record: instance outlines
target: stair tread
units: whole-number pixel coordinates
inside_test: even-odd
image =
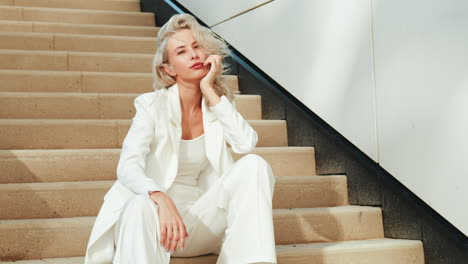
[[[5,60],[12,60],[12,63],[2,63],[0,68],[7,69],[23,69],[46,70],[67,71],[71,70],[76,71],[111,72],[140,72],[151,73],[151,65],[154,55],[152,54],[113,52],[63,51],[32,50],[0,49],[0,56]]]
[[[0,91],[5,92],[24,92],[28,93],[45,92],[80,93],[119,93],[123,94],[130,93],[139,93],[154,92],[152,73],[136,72],[75,71],[71,70],[67,71],[41,70],[0,69],[0,77],[3,81],[3,85],[0,86]],[[239,87],[239,83],[237,75],[228,74],[220,75],[234,94],[240,94]]]
[[[312,243],[300,244],[276,245],[277,257],[286,257],[294,253],[307,255],[314,252],[323,253],[329,253],[353,250],[370,250],[394,248],[418,247],[422,247],[422,242],[418,240],[385,238],[379,238],[375,239],[359,240],[335,242]],[[28,264],[82,264],[84,261],[84,256],[79,257],[59,258],[48,258],[40,260],[29,260],[21,261],[21,263]],[[172,257],[171,263],[175,262],[180,263],[192,263],[198,259],[213,257],[205,263],[215,263],[217,256],[213,254],[208,254],[208,255],[186,258],[182,258]],[[17,262],[7,262],[4,264],[13,263],[19,263]]]
[[[4,150],[0,149],[0,158],[17,158],[23,156],[34,156],[42,154],[43,155],[50,155],[54,154],[67,155],[86,154],[87,155],[94,154],[98,154],[120,152],[120,148],[93,148],[73,149],[22,149]],[[267,147],[255,147],[254,152],[258,153],[259,152],[265,153],[270,152],[290,151],[301,152],[309,152],[314,151],[314,146],[269,146]],[[1,120],[11,120],[9,119],[0,119]]]
[[[34,124],[50,123],[55,124],[59,123],[76,124],[84,124],[88,123],[97,124],[114,124],[116,121],[121,122],[127,122],[131,123],[133,121],[130,119],[34,119],[28,118],[26,119],[0,119],[0,124],[19,124],[23,123]],[[287,121],[283,120],[270,120],[264,119],[266,120],[246,120],[252,123],[273,124],[283,124]]]
[[[11,10],[17,9],[38,10],[48,11],[69,12],[80,13],[101,14],[101,15],[106,14],[127,15],[129,14],[143,16],[153,16],[154,14],[149,12],[133,11],[123,11],[103,10],[81,9],[60,8],[44,7],[40,7],[18,6],[14,6],[0,5],[0,9],[13,9]]]
[[[118,52],[100,52],[78,51],[67,51],[45,50],[31,50],[11,49],[0,49],[0,53],[5,54],[11,53],[22,54],[26,54],[30,53],[34,54],[57,55],[65,55],[68,53],[73,55],[77,55],[100,56],[113,57],[117,56],[140,57],[144,58],[146,57],[151,58],[155,55],[153,54],[132,53]],[[6,70],[8,69],[3,69]],[[76,71],[79,72],[81,71]]]
[[[121,148],[117,147],[115,148],[66,148],[60,149],[54,148],[42,149],[32,148],[4,150],[0,150],[0,167],[3,167],[4,176],[0,180],[1,183],[53,182],[79,181],[100,180],[115,180],[115,170],[120,156]],[[271,164],[274,174],[280,176],[292,176],[317,175],[316,172],[314,158],[315,153],[314,147],[298,146],[257,146],[250,152],[259,155],[266,159]],[[239,159],[246,154],[239,154],[232,152],[232,148],[227,147],[233,154],[234,161]],[[18,175],[16,178],[12,175]]]
[[[75,71],[71,70],[67,71],[43,70],[23,69],[0,69],[0,73],[25,73],[43,75],[59,74],[63,75],[80,74],[78,73],[87,74],[97,75],[126,76],[133,76],[152,77],[152,73],[142,72],[104,72],[82,71]],[[225,74],[221,76],[224,77],[228,77],[237,78],[237,75],[231,74]]]
[[[29,21],[7,20],[0,20],[0,24],[10,24],[15,23],[26,24],[30,24],[35,23],[33,24],[50,25],[65,25],[70,26],[70,25],[82,27],[106,28],[127,29],[158,29],[161,27],[153,26],[148,26],[126,25],[117,25],[107,24],[109,25],[103,24],[82,24],[76,23],[56,22],[34,21]]]
[[[7,191],[19,191],[23,190],[36,191],[50,191],[63,190],[90,189],[109,188],[116,180],[94,180],[92,181],[78,181],[56,182],[44,182],[22,183],[6,183],[0,184],[0,192]],[[333,181],[339,179],[346,178],[346,175],[306,175],[302,176],[276,176],[276,184],[299,184],[312,183],[320,181],[326,181],[328,180]]]
[[[62,227],[73,228],[72,225],[85,226],[91,226],[95,223],[96,216],[79,216],[77,217],[51,218],[37,219],[14,219],[0,220],[0,231],[13,228],[15,229],[22,228],[41,228]],[[364,213],[362,212],[376,213],[381,212],[381,208],[379,207],[355,205],[342,205],[342,206],[307,208],[273,209],[273,217],[303,216],[306,215],[323,215],[336,214],[357,213],[355,212]]]
[[[136,72],[104,72],[82,71],[65,71],[43,70],[21,69],[0,69],[0,73],[26,73],[42,75],[58,74],[65,75],[77,74],[81,73],[85,74],[102,75],[106,75],[127,76],[135,76],[152,77],[152,73],[140,72],[142,73]],[[225,76],[236,76],[234,75],[222,75]]]
[[[143,93],[112,93],[90,92],[20,92],[0,91],[0,96],[13,97],[61,97],[65,96],[70,97],[75,97],[108,96],[114,96],[131,97],[135,97],[140,95]],[[250,94],[240,94],[235,97],[248,98],[256,98],[261,97],[260,95]]]
[[[61,8],[51,7],[33,7],[11,6],[0,6],[0,12],[2,20],[21,21],[36,21],[59,22],[68,22],[80,24],[102,24],[106,25],[110,24],[117,25],[134,25],[155,26],[155,14],[151,12],[129,11],[100,10],[86,9]]]
[[[82,34],[60,33],[38,32],[0,32],[0,37],[5,36],[33,36],[31,37],[38,36],[58,36],[67,37],[80,38],[99,39],[122,40],[133,40],[137,41],[139,40],[156,41],[156,36],[152,37],[129,36],[109,35],[102,35]]]
[[[32,219],[63,218],[83,216],[96,216],[102,204],[104,196],[115,182],[115,174],[113,178],[96,180],[67,181],[67,180],[51,182],[9,183],[0,184],[0,200],[4,201],[4,205],[0,211],[0,219]],[[285,208],[309,208],[330,207],[348,205],[346,182],[346,175],[325,176],[308,175],[306,176],[275,176],[276,182],[272,204],[274,209]]]
[[[0,119],[0,127],[1,133],[0,148],[5,149],[60,149],[71,148],[75,149],[82,148],[120,148],[132,124],[132,119],[29,119]],[[258,134],[257,146],[287,146],[287,129],[285,120],[257,120],[247,119],[246,121]],[[50,138],[50,130],[56,130],[55,137]]]
[[[332,251],[346,249],[356,249],[366,247],[396,246],[419,245],[423,243],[419,240],[402,239],[384,238],[379,238],[375,239],[360,240],[344,241],[333,242],[313,243],[301,244],[279,245],[277,246],[277,250],[281,251],[284,250],[291,250],[291,246],[295,250],[307,249],[310,250],[319,249],[322,251]]]
[[[272,214],[275,230],[275,238],[276,244],[282,244],[320,242],[343,241],[378,238],[384,238],[382,222],[382,216],[381,209],[377,207],[352,205],[339,205],[328,207],[279,209],[273,208]],[[72,239],[77,243],[82,244],[87,239],[96,220],[97,210],[90,216],[79,216],[26,219],[18,219],[0,220],[0,234],[8,238],[0,243],[0,245],[5,246],[10,243],[8,235],[13,233],[17,235],[21,233],[33,234],[38,238],[47,239],[46,234],[50,236],[59,231],[61,235],[53,242],[64,241]],[[80,237],[73,236],[70,232],[65,232],[72,229],[74,233],[79,231]],[[49,248],[51,250],[55,247],[51,245]]]
[[[92,24],[83,24],[75,23],[57,22],[35,21],[31,21],[11,20],[0,20],[0,24],[17,24],[15,23],[23,24],[32,24],[30,23],[45,25],[62,25],[69,26],[73,25],[74,26],[85,27],[106,28],[113,28],[132,29],[158,29],[161,27],[155,26],[146,26],[124,25],[114,25]]]
[[[25,1],[17,2],[4,3],[4,5],[20,7],[26,7],[59,8],[75,9],[98,10],[132,11],[136,12],[140,10],[139,0],[130,0],[108,1],[80,0],[79,2],[75,2],[67,0],[48,0],[44,1],[36,0],[34,1]],[[113,9],[117,6],[117,9]]]
[[[0,212],[0,219],[30,219],[63,218],[83,216],[95,216],[102,205],[103,197],[116,181],[114,175],[114,179],[98,180],[66,181],[47,182],[7,183],[0,184],[0,198],[5,203]],[[308,175],[306,176],[275,176],[276,182],[272,204],[274,209],[285,208],[315,208],[348,205],[346,182],[346,175],[325,176]]]
[[[118,52],[137,54],[154,54],[157,50],[157,44],[156,37],[130,36],[101,35],[91,34],[76,34],[36,32],[0,32],[0,48],[4,49],[23,50],[61,51],[97,52],[113,53]]]

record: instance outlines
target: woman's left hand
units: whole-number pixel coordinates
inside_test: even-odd
[[[217,76],[221,70],[221,56],[217,55],[210,55],[205,61],[202,65],[207,66],[209,65],[209,69],[207,75],[204,76],[200,81],[200,88],[201,90],[205,95],[214,93],[213,86],[215,80]]]

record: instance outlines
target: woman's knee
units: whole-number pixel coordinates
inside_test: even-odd
[[[152,209],[151,207],[152,207],[156,206],[149,196],[145,195],[136,195],[131,198],[130,199],[124,207],[124,209],[125,213],[134,215],[135,214],[146,214],[144,215],[151,213]],[[157,210],[154,211],[157,212]]]
[[[242,159],[242,163],[247,167],[251,167],[249,166],[256,167],[263,167],[268,172],[266,173],[258,176],[268,176],[269,180],[269,181],[273,186],[275,183],[275,177],[273,173],[272,169],[270,165],[264,158],[259,155],[255,154],[246,154]],[[247,175],[246,173],[246,177],[251,177]]]
[[[262,157],[260,155],[256,154],[250,153],[241,158],[242,162],[244,162],[250,164],[256,165],[258,164],[267,165],[269,166],[268,162]]]

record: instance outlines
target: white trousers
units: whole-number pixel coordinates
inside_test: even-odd
[[[183,251],[178,247],[172,256],[177,257],[190,257],[213,253],[219,255],[216,264],[277,263],[272,212],[272,201],[275,182],[275,177],[269,164],[261,156],[254,154],[248,154],[237,161],[204,193],[196,186],[191,186],[178,183],[173,183],[166,193],[172,198],[181,215],[189,235],[186,239]],[[113,228],[116,249],[113,264],[169,264],[171,255],[160,243],[160,230],[158,214],[158,206],[146,195],[135,195],[124,205],[119,219]]]

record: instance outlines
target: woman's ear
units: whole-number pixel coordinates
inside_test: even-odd
[[[164,70],[168,75],[175,77],[176,75],[176,74],[173,70],[172,66],[168,65],[170,64],[165,63],[163,64]]]

